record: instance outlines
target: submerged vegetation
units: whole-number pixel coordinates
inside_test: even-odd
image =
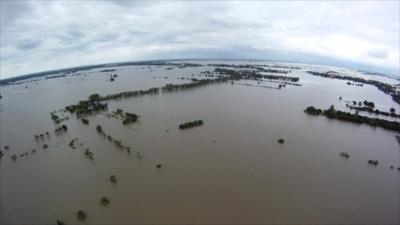
[[[116,117],[114,118],[121,119],[123,124],[124,125],[125,125],[137,122],[137,121],[139,117],[137,114],[125,112],[121,109],[118,109],[114,112],[112,112],[111,116]]]
[[[111,175],[110,178],[110,180],[112,183],[116,183],[117,181],[117,179],[115,175]]]
[[[91,149],[87,148],[85,151],[85,153],[86,157],[87,157],[92,160],[94,160],[94,156],[93,158],[94,153],[89,150]]]
[[[196,127],[196,126],[200,126],[204,124],[203,121],[204,120],[197,120],[195,121],[187,122],[179,125],[179,129],[186,129]]]
[[[372,159],[368,160],[368,164],[372,165],[377,166],[379,162],[377,161],[379,160],[370,160]]]
[[[55,133],[57,134],[60,134],[64,132],[67,132],[68,128],[65,124],[55,129]]]
[[[156,87],[145,90],[132,91],[128,91],[102,96],[96,93],[89,96],[87,100],[80,101],[76,104],[67,106],[64,108],[71,113],[76,113],[77,116],[90,115],[96,112],[99,112],[107,109],[108,107],[107,103],[103,103],[101,102],[112,100],[131,97],[136,97],[146,95],[150,95],[159,94],[161,89],[164,92],[168,92],[181,91],[211,84],[219,83],[237,80],[259,80],[263,79],[274,80],[279,80],[287,82],[298,82],[300,78],[288,76],[266,75],[259,73],[262,72],[287,73],[274,69],[258,69],[257,71],[251,70],[236,70],[221,68],[215,68],[213,73],[217,74],[217,78],[213,79],[197,79],[193,78],[190,83],[176,84],[167,84],[160,88]],[[125,123],[129,123],[135,120],[131,116],[131,119],[126,120]],[[283,87],[283,84],[278,87]]]
[[[400,114],[396,114],[394,108],[391,109],[390,112],[380,111],[382,110],[372,108],[370,107],[365,107],[355,106],[347,104],[346,103],[346,107],[350,108],[350,109],[358,111],[362,111],[367,112],[373,114],[385,116],[397,118],[400,118]]]
[[[346,152],[341,152],[340,155],[341,156],[345,158],[349,158],[351,156]]]
[[[367,84],[372,85],[378,88],[378,89],[386,94],[390,95],[395,102],[399,104],[400,104],[400,93],[397,93],[395,87],[392,85],[378,81],[374,80],[367,80],[363,78],[341,75],[338,73],[333,71],[323,72],[308,71],[306,72],[312,75],[317,76],[334,79],[347,80],[364,84]]]
[[[341,111],[335,109],[333,105],[328,109],[326,110],[318,109],[312,106],[307,107],[304,111],[308,114],[317,116],[321,115],[325,116],[330,119],[334,119],[351,122],[361,124],[367,124],[374,127],[381,127],[385,129],[392,130],[400,132],[400,123],[395,121],[390,121],[378,118],[370,118],[368,117]]]
[[[90,121],[86,118],[80,118],[109,109],[106,101],[148,95],[157,95],[161,92],[165,93],[186,90],[207,85],[227,82],[233,84],[241,83],[235,81],[246,80],[257,80],[259,85],[265,78],[269,82],[279,83],[278,87],[271,87],[275,89],[280,89],[287,85],[302,85],[295,83],[299,81],[298,77],[274,75],[266,75],[261,73],[272,73],[287,74],[291,72],[287,70],[280,70],[272,68],[264,68],[257,66],[239,65],[241,66],[233,66],[213,65],[220,67],[234,67],[235,70],[224,68],[216,68],[213,72],[207,71],[202,74],[206,77],[215,77],[215,79],[204,79],[184,78],[191,81],[190,83],[176,84],[166,84],[160,88],[156,87],[145,90],[121,92],[114,94],[102,96],[99,94],[93,94],[89,96],[87,100],[81,101],[74,105],[66,106],[64,112],[68,111],[72,114],[76,114],[78,120],[80,119],[82,123],[88,125]],[[306,108],[305,112],[311,115],[322,115],[329,118],[358,123],[365,123],[374,126],[380,126],[384,128],[398,131],[400,130],[399,123],[395,122],[359,116],[358,114],[352,114],[335,110],[333,106],[326,110],[318,109],[312,106]],[[126,146],[120,141],[118,137],[115,138],[108,134],[108,127],[104,130],[101,125],[97,125],[96,130],[100,136],[114,145],[120,150],[127,151],[130,160],[135,152],[138,159],[143,159],[142,153],[130,147]],[[389,112],[382,112],[375,108],[375,103],[366,101],[360,102],[355,102],[352,106],[347,106],[358,111],[364,111],[384,115],[389,115],[394,117],[398,117],[393,107]],[[137,122],[140,117],[137,114],[125,112],[121,109],[117,109],[113,114],[117,116],[113,118],[121,119],[124,125]],[[69,146],[74,149],[78,147],[81,150],[85,149],[84,153],[85,157],[94,160],[94,154],[88,147],[86,150],[76,137],[69,142]],[[203,120],[196,120],[178,125],[179,129],[187,129],[203,125]],[[40,141],[46,140],[50,134],[46,131],[46,135],[37,133],[34,137],[43,148],[48,148],[48,145]],[[51,118],[57,125],[63,120],[62,115],[57,115],[55,111],[51,113]],[[86,221],[87,215],[82,209],[76,212],[77,218],[82,221]],[[110,200],[104,196],[100,198],[100,205],[105,206],[110,205]],[[68,131],[67,125],[63,125],[54,130],[58,134]],[[109,179],[111,183],[116,184],[118,178],[114,175],[110,175]],[[368,160],[368,164],[378,166],[378,160]],[[340,156],[347,159],[351,156],[346,152],[341,152]],[[155,164],[156,170],[161,172],[162,164]],[[276,141],[280,144],[285,144],[284,138],[280,138]],[[282,67],[276,66],[276,68],[299,69],[295,67]],[[28,155],[28,152],[19,154],[20,158]],[[11,158],[16,161],[18,156],[14,154]],[[57,224],[64,224],[62,220],[57,220]],[[103,70],[103,72],[111,72],[116,70]],[[107,182],[107,175],[104,175],[104,182]],[[0,160],[4,154],[0,150]],[[116,76],[111,75],[110,80],[113,80]],[[260,87],[269,87],[267,86],[257,85]],[[133,127],[125,127],[127,131],[128,129]],[[32,153],[37,152],[33,148]],[[152,167],[154,170],[154,165],[152,162]],[[107,116],[112,115],[108,112]],[[94,128],[91,132],[95,133]],[[168,128],[165,132],[169,133]],[[97,205],[99,200],[97,196]],[[394,165],[389,168],[393,169]],[[214,139],[211,143],[215,143]],[[79,154],[83,153],[80,150]],[[184,68],[185,66],[179,67]]]
[[[110,202],[108,198],[106,197],[102,197],[100,201],[100,204],[104,206],[110,205],[109,204]]]
[[[85,221],[87,217],[87,214],[82,210],[80,210],[76,213],[78,220],[83,221]]]
[[[83,123],[87,125],[89,124],[89,120],[85,118],[83,118],[81,119],[82,123]]]

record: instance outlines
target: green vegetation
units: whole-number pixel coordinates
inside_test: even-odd
[[[83,123],[87,125],[89,124],[89,120],[85,118],[83,118],[81,119],[82,123]]]
[[[117,179],[115,175],[111,175],[110,178],[110,180],[112,183],[116,183],[117,181]]]
[[[122,119],[123,126],[124,125],[132,123],[137,122],[137,121],[139,117],[138,115],[131,113],[125,112],[121,109],[117,109],[114,113],[113,111],[113,115],[115,118]]]
[[[73,149],[77,148],[76,147],[75,144],[76,140],[74,139],[70,141],[69,146]]]
[[[136,122],[137,121],[139,116],[135,114],[131,113],[129,113],[125,112],[125,120],[124,118],[123,123],[124,125]]]
[[[228,75],[229,80],[262,80],[260,79],[277,80],[293,82],[298,82],[300,79],[297,77],[286,76],[270,75],[263,75],[258,72],[274,72],[276,73],[278,71],[264,70],[262,69],[257,71],[251,70],[236,70],[221,68],[215,68],[214,71],[215,72],[222,75]]]
[[[65,124],[63,125],[62,126],[55,129],[55,133],[58,134],[60,134],[67,131],[68,129],[68,128]]]
[[[86,157],[87,157],[92,160],[94,160],[93,155],[95,154],[89,150],[89,149],[88,147],[85,151],[85,153]]]
[[[51,112],[50,115],[51,115],[51,119],[56,123],[58,124],[60,122],[60,118],[53,112]]]
[[[89,96],[88,100],[81,101],[80,100],[78,104],[74,105],[66,106],[65,109],[71,113],[76,113],[77,116],[88,115],[92,114],[92,113],[101,111],[106,110],[108,106],[107,105],[106,103],[101,103],[101,98],[99,94],[93,94]]]
[[[103,133],[103,131],[102,126],[98,125],[97,124],[96,129],[98,133]]]
[[[222,68],[215,68],[214,72],[218,74],[216,79],[203,79],[199,80],[193,78],[191,83],[177,84],[167,84],[160,89],[164,92],[169,92],[185,90],[206,85],[230,81],[247,79],[252,80],[259,80],[264,79],[296,82],[300,81],[298,77],[267,75],[263,75],[259,72],[288,73],[279,70],[271,69],[258,68],[255,70],[234,70]],[[145,90],[129,91],[101,96],[98,94],[93,94],[89,96],[87,100],[80,101],[76,104],[67,106],[64,108],[71,113],[76,113],[77,116],[88,115],[93,113],[102,111],[107,109],[108,105],[101,102],[112,100],[131,97],[135,97],[153,94],[159,94],[160,88],[156,87]],[[124,125],[135,121],[136,117],[127,115],[129,118],[123,121]],[[284,85],[280,85],[282,88]]]
[[[390,111],[391,112],[380,111],[382,110],[372,108],[370,107],[360,107],[354,106],[347,104],[346,103],[346,107],[347,107],[353,110],[360,111],[368,112],[369,113],[378,115],[394,117],[395,118],[400,118],[400,114],[396,114],[394,109],[393,107]]]
[[[106,69],[99,71],[100,72],[113,72],[117,70],[115,69]]]
[[[340,155],[341,156],[345,158],[349,158],[351,156],[349,154],[345,152],[341,152]]]
[[[374,102],[370,102],[365,100],[363,103],[365,106],[372,108],[376,107],[375,106]]]
[[[372,165],[377,166],[379,162],[377,161],[379,160],[370,160],[372,159],[368,160],[368,164]]]
[[[203,121],[204,120],[195,120],[197,121],[187,122],[179,125],[179,129],[186,129],[191,128],[196,126],[200,126],[204,124]]]
[[[86,220],[87,216],[87,215],[84,211],[80,210],[76,213],[78,220],[82,221]]]
[[[329,109],[325,110],[317,109],[316,108],[312,106],[308,107],[303,111],[311,115],[317,115],[315,116],[322,115],[327,117],[330,119],[334,119],[351,122],[361,124],[367,124],[371,126],[376,127],[378,126],[389,130],[400,131],[400,123],[395,121],[390,121],[378,118],[370,118],[365,116],[361,116],[357,114],[353,114],[346,112],[335,110],[334,106],[332,105]]]
[[[393,100],[399,104],[400,104],[400,94],[396,92],[396,90],[394,86],[389,84],[374,80],[368,80],[358,77],[346,76],[340,75],[336,72],[331,71],[325,72],[306,71],[310,74],[316,76],[317,76],[334,79],[348,80],[359,83],[372,85],[376,87],[381,91],[391,96]]]
[[[109,205],[110,202],[108,198],[106,197],[102,197],[100,201],[100,204],[104,206]]]

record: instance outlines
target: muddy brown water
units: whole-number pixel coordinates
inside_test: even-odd
[[[293,71],[289,76],[299,76],[302,87],[288,86],[281,90],[231,84],[215,84],[184,91],[108,102],[110,111],[120,108],[140,115],[139,122],[124,127],[119,119],[105,117],[106,113],[88,117],[90,124],[86,125],[67,113],[70,119],[64,122],[69,128],[67,134],[54,135],[55,126],[48,113],[85,98],[93,93],[104,94],[159,87],[167,83],[184,83],[177,77],[197,77],[200,72],[212,68],[202,67],[167,70],[163,67],[151,66],[152,72],[145,66],[124,66],[111,73],[101,73],[97,70],[83,71],[81,75],[1,87],[0,114],[0,146],[10,145],[0,163],[0,224],[54,224],[58,218],[69,224],[328,224],[399,224],[399,182],[400,172],[390,166],[400,167],[399,146],[395,138],[396,132],[306,115],[303,111],[309,105],[326,108],[333,104],[336,108],[345,109],[345,100],[374,101],[377,108],[387,110],[393,107],[400,111],[398,105],[375,87],[365,85],[361,87],[347,86],[345,81],[327,79],[306,74],[303,69]],[[132,147],[133,155],[120,150],[95,131],[96,124],[102,125],[106,133]],[[187,130],[178,130],[178,124],[202,118],[205,125]],[[39,144],[33,139],[34,134],[48,131],[52,134]],[[88,214],[86,222],[78,222],[75,213],[80,208]],[[72,150],[67,144],[76,136],[84,145]],[[94,154],[93,162],[84,156],[84,148],[89,148]],[[11,155],[29,152],[29,156],[19,157],[15,163],[10,159]],[[100,206],[101,196],[107,196],[111,203],[107,206]],[[374,167],[367,164],[368,159],[379,159],[379,165]],[[119,178],[115,185],[108,180],[111,173]],[[114,82],[106,81],[113,72],[119,75]],[[340,152],[349,152],[350,159],[340,157]],[[138,159],[134,152],[141,152],[144,158]],[[279,138],[285,138],[285,144],[276,143]],[[42,143],[49,143],[49,149],[42,149]],[[161,169],[156,168],[156,164],[163,164]],[[247,80],[240,83],[256,83]]]

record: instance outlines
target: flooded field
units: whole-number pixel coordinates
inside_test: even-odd
[[[324,71],[333,70],[343,72],[343,69],[309,65],[243,61],[184,61],[205,66],[140,65],[109,67],[115,71],[101,72],[104,68],[81,71],[58,78],[49,79],[37,78],[20,84],[1,86],[0,113],[0,144],[4,155],[0,163],[0,224],[54,224],[59,220],[67,224],[322,224],[398,224],[400,208],[400,153],[395,131],[308,115],[302,111],[310,105],[325,109],[333,105],[338,109],[351,112],[345,105],[353,101],[372,101],[379,110],[388,111],[393,108],[400,113],[400,107],[391,97],[371,85],[346,85],[347,81],[313,76],[306,70]],[[97,93],[102,96],[127,91],[144,90],[169,84],[191,83],[191,79],[205,79],[204,71],[213,71],[216,67],[207,64],[263,64],[293,67],[285,76],[299,77],[297,84],[278,88],[282,82],[274,81],[238,80],[211,84],[186,90],[153,94],[107,101],[108,109],[85,117],[90,123],[85,125],[75,114],[64,111],[65,107]],[[136,123],[125,125],[110,113],[119,109],[141,116]],[[130,148],[130,152],[119,148],[96,130],[96,125],[101,125],[103,131]],[[399,82],[390,78],[364,75],[357,72],[344,70],[347,74],[394,84]],[[178,128],[179,124],[200,119],[204,121],[204,125],[182,130]],[[58,124],[53,122],[49,113],[56,110],[58,116],[70,118]],[[68,126],[67,132],[55,134],[54,130],[62,124]],[[78,220],[76,213],[82,209],[87,216],[84,221]],[[76,137],[79,142],[74,150],[68,145]],[[111,202],[106,206],[99,203],[104,195]],[[368,159],[379,160],[379,165],[375,166],[367,164]],[[34,135],[46,132],[51,133],[35,141]],[[84,155],[88,147],[93,154],[93,160]],[[391,121],[400,121],[398,118],[378,116]],[[117,177],[117,183],[110,182],[111,174]],[[349,153],[349,158],[340,157],[341,152]],[[358,112],[369,117],[377,117],[366,112]],[[114,81],[110,81],[110,76],[117,74]],[[277,143],[280,138],[285,139],[283,144]],[[11,159],[13,154],[19,157],[15,160]]]

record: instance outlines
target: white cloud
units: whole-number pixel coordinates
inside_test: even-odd
[[[1,60],[0,71],[1,78],[41,71],[82,65],[123,61],[152,59],[173,57],[200,57],[230,54],[234,57],[270,58],[274,52],[287,60],[296,59],[286,52],[301,54],[314,55],[317,63],[318,56],[333,58],[399,70],[399,25],[399,1],[358,1],[344,2],[292,1],[288,2],[262,1],[249,2],[241,1],[203,2],[182,2],[178,1],[166,2],[106,1],[1,1],[1,46],[0,56]]]

